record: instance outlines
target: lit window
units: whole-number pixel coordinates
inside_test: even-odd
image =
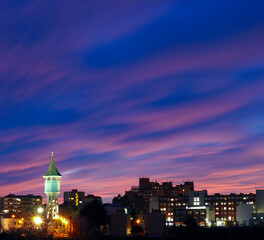
[[[194,197],[194,205],[197,205],[195,206],[200,205],[200,198],[198,197]]]

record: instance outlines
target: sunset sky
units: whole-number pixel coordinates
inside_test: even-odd
[[[264,1],[252,0],[207,0],[201,1],[153,0],[51,1],[0,1],[0,197],[10,193],[23,194],[31,193],[44,195],[44,174],[48,167],[52,150],[58,170],[62,173],[61,192],[74,188],[102,196],[105,202],[109,201],[116,195],[130,189],[131,185],[138,185],[138,176],[148,176],[153,180],[163,181],[171,179],[176,185],[188,179],[195,182],[195,189],[207,189],[209,193],[254,192],[256,187],[264,189]]]

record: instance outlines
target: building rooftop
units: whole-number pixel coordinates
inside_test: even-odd
[[[62,176],[57,169],[55,163],[53,155],[53,153],[52,151],[51,159],[49,167],[44,176]]]
[[[12,197],[13,199],[13,197],[20,198],[26,197],[35,198],[43,198],[39,195],[35,195],[31,194],[23,195],[22,195],[11,194],[7,195],[1,198],[8,198]]]

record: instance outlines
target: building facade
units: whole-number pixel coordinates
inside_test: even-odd
[[[139,178],[139,186],[133,186],[130,191],[125,192],[127,196],[140,195],[148,202],[148,212],[152,212],[154,210],[160,210],[162,214],[164,214],[166,218],[166,226],[180,225],[184,225],[189,218],[196,220],[197,224],[201,226],[223,226],[238,225],[237,215],[238,215],[237,209],[239,205],[244,204],[250,205],[253,210],[253,220],[264,219],[264,209],[264,195],[263,190],[257,190],[257,200],[256,198],[256,194],[251,193],[247,194],[242,193],[238,194],[233,193],[229,194],[221,194],[217,193],[213,195],[208,195],[206,190],[198,191],[194,191],[194,182],[184,182],[183,184],[173,185],[171,181],[167,182],[159,183],[157,181],[152,182],[147,178]]]
[[[133,186],[130,191],[126,191],[125,195],[130,196],[137,195],[141,196],[148,202],[149,206],[148,207],[150,213],[153,210],[160,210],[165,216],[167,226],[171,226],[174,225],[174,209],[180,209],[183,207],[188,206],[189,198],[189,192],[194,190],[194,182],[184,182],[183,184],[173,185],[172,181],[168,181],[160,183],[156,181],[151,182],[149,178],[144,177],[139,179],[139,186]],[[157,207],[158,204],[158,209]]]
[[[102,198],[100,196],[96,196],[91,194],[87,194],[85,197],[85,192],[79,191],[76,189],[72,189],[72,191],[68,191],[64,192],[64,203],[69,203],[73,206],[76,206],[83,207],[83,206],[88,204],[94,200],[96,200],[100,202],[102,202]]]
[[[9,194],[9,195],[2,197],[1,198],[1,212],[10,215],[22,216],[23,218],[30,208],[37,208],[42,205],[42,198],[43,197],[30,194],[26,195],[21,195]]]
[[[85,192],[79,191],[76,189],[72,189],[72,191],[68,191],[64,192],[64,203],[69,203],[73,206],[81,206],[79,207],[83,206],[85,197]]]
[[[205,199],[205,205],[208,206],[212,205],[215,211],[215,221],[218,222],[223,225],[236,225],[237,223],[237,208],[239,204],[248,204],[253,205],[255,202],[256,195],[252,193],[248,194],[242,194],[244,193],[237,194],[233,193],[226,195],[217,193],[213,195],[208,195]]]

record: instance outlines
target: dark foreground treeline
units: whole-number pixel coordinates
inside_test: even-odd
[[[240,228],[202,228],[188,229],[184,227],[176,227],[167,230],[166,236],[162,238],[152,238],[145,236],[133,236],[122,238],[108,236],[94,235],[89,236],[86,240],[150,240],[148,239],[157,240],[165,239],[168,240],[228,240],[264,240],[264,227]],[[10,233],[0,234],[0,240],[46,240],[61,239],[59,238],[54,238],[51,236],[45,237],[40,235],[30,234],[26,236],[18,232],[17,233],[13,232],[15,233]],[[70,240],[79,240],[74,238],[67,238]]]
[[[213,228],[204,228],[188,229],[184,227],[174,227],[169,230],[167,235],[169,239],[186,240],[260,240],[264,239],[264,229],[263,227],[241,228],[235,227],[231,228],[219,228],[221,227]]]

